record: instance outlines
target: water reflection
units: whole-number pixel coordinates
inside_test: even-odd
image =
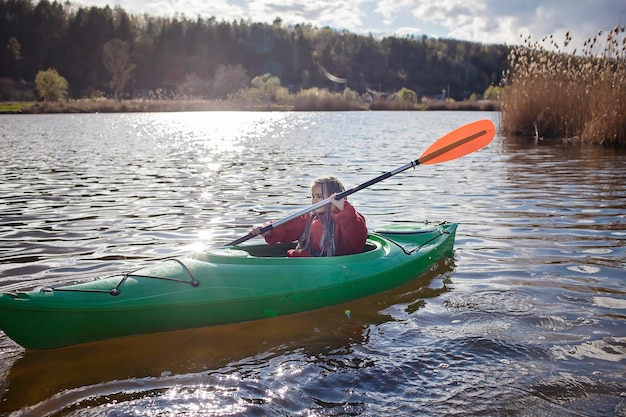
[[[436,297],[448,290],[440,278],[452,270],[452,262],[442,262],[420,279],[386,293],[325,309],[295,315],[233,325],[138,336],[41,351],[26,350],[13,364],[7,377],[8,383],[0,410],[4,412],[36,406],[31,412],[38,415],[46,410],[56,411],[71,406],[73,402],[95,396],[127,395],[141,386],[139,397],[144,397],[147,385],[154,389],[163,389],[172,385],[192,387],[203,383],[211,370],[223,369],[218,374],[238,374],[245,371],[244,364],[250,361],[254,364],[290,354],[294,349],[307,358],[314,357],[324,362],[324,366],[333,369],[351,364],[333,364],[334,352],[350,352],[353,345],[367,344],[369,327],[393,319],[382,310],[393,304],[395,309],[405,304],[407,311],[415,312],[426,298]],[[285,374],[288,363],[282,363],[272,373]]]

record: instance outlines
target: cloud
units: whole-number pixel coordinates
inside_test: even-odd
[[[527,0],[523,1],[483,0],[441,0],[436,2],[423,0],[402,0],[400,8],[387,7],[385,18],[392,21],[398,18],[398,13],[409,11],[416,21],[426,22],[441,28],[445,37],[491,43],[521,44],[521,37],[531,35],[536,41],[546,36],[555,35],[564,40],[564,34],[568,31],[581,42],[594,35],[599,30],[606,30],[626,21],[626,4],[621,0],[578,0],[574,7],[568,7],[560,0]]]
[[[392,24],[394,16],[400,13],[409,8],[414,4],[414,0],[382,0],[377,2],[377,6],[374,10],[375,12],[383,17],[383,24]]]
[[[170,17],[176,15],[183,15],[188,18],[193,19],[197,16],[201,16],[205,18],[215,17],[219,20],[238,20],[246,17],[246,9],[230,0],[213,0],[209,2],[201,0],[130,0],[116,2],[128,12],[134,14],[147,14],[153,16],[159,16]],[[80,0],[75,3],[88,4],[95,4],[101,7],[112,4],[110,0]]]
[[[249,17],[254,21],[272,21],[278,16],[287,24],[294,24],[309,23],[319,27],[327,26],[338,29],[344,29],[357,32],[363,25],[363,13],[360,6],[365,0],[287,0],[283,1],[271,0],[252,0],[248,2]]]
[[[400,27],[394,32],[394,36],[402,38],[407,37],[422,35],[422,29],[413,27]]]

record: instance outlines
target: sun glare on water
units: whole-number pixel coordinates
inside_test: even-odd
[[[182,145],[191,146],[199,150],[218,152],[243,152],[243,143],[249,140],[260,139],[269,135],[280,134],[281,121],[286,116],[282,113],[240,112],[226,112],[191,112],[169,113],[151,113],[151,124],[158,125],[163,136],[178,142]]]

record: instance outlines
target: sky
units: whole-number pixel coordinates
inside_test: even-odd
[[[184,16],[193,19],[199,16],[207,18],[214,17],[219,21],[247,20],[272,23],[278,16],[285,26],[307,23],[319,28],[326,26],[359,34],[379,36],[423,36],[464,40],[488,44],[522,45],[524,38],[530,35],[533,40],[539,41],[545,36],[553,35],[560,45],[568,30],[573,38],[572,47],[580,47],[586,39],[591,38],[601,30],[605,32],[619,25],[626,25],[626,0],[357,0],[72,0],[76,6],[119,6],[131,14],[147,14],[155,16]]]

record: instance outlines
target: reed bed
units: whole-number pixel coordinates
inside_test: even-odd
[[[151,99],[141,99],[119,100],[108,98],[92,98],[88,99],[64,100],[53,102],[38,102],[28,108],[21,110],[22,113],[105,113],[132,112],[168,112],[191,111],[244,110],[273,110],[270,106],[259,103],[235,102],[224,100],[217,100],[211,101],[199,99],[167,99],[163,100]]]
[[[358,94],[348,88],[342,92],[331,92],[326,89],[312,88],[300,90],[297,94],[289,95],[286,101],[292,106],[293,110],[300,111],[341,111],[366,110],[367,107],[360,98]]]
[[[532,136],[536,139],[547,138],[560,138],[566,141],[578,141],[592,144],[626,146],[626,47],[625,26],[619,26],[608,32],[604,39],[602,32],[584,42],[582,54],[564,52],[572,41],[568,32],[561,46],[552,37],[544,39],[540,42],[532,42],[528,37],[524,46],[513,48],[508,57],[508,68],[503,79],[504,89],[502,100],[501,127],[504,133]]]

